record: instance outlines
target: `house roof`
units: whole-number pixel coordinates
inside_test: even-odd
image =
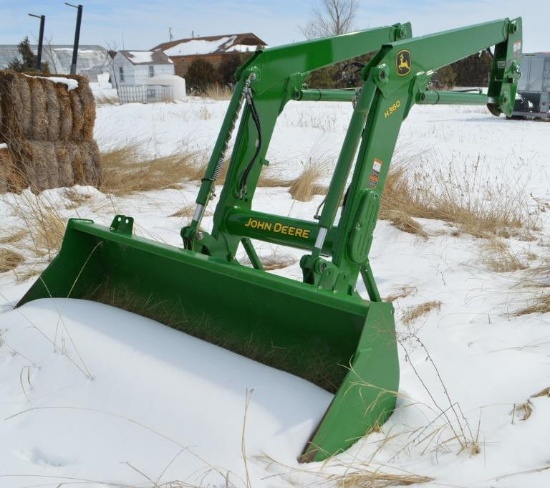
[[[261,47],[266,46],[266,43],[252,33],[244,33],[242,34],[232,34],[203,37],[195,37],[178,40],[160,44],[153,48],[153,51],[161,51],[170,56],[179,56],[202,55],[221,53],[238,52],[246,52],[255,51],[257,47]]]
[[[132,64],[137,65],[152,65],[173,64],[169,57],[162,51],[135,51],[124,50],[118,52],[128,59]]]

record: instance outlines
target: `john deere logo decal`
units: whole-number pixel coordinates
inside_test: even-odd
[[[405,76],[409,74],[411,70],[411,58],[409,50],[402,50],[397,53],[396,63],[397,73],[400,76]]]

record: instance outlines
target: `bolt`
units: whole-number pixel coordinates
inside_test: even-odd
[[[387,83],[389,80],[389,69],[387,65],[383,64],[378,66],[378,73],[377,73],[379,81],[383,83]]]

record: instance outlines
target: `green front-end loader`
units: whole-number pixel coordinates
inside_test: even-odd
[[[238,81],[196,200],[196,211],[190,224],[181,230],[182,247],[174,247],[133,235],[133,217],[118,215],[108,228],[83,219],[70,219],[60,253],[17,305],[43,297],[87,298],[129,309],[268,365],[298,375],[334,393],[334,399],[302,452],[301,461],[319,461],[346,449],[372,429],[385,422],[395,407],[399,381],[399,366],[392,304],[381,300],[368,259],[383,190],[401,125],[415,103],[486,104],[493,115],[511,114],[519,71],[522,31],[520,18],[500,20],[412,39],[410,24],[402,24],[258,51],[237,72]],[[348,101],[353,104],[348,130],[335,165],[329,189],[319,214],[308,221],[258,212],[251,206],[262,169],[269,164],[265,156],[278,118],[288,101]],[[428,89],[435,70],[494,45],[494,60],[487,95],[440,93]],[[361,69],[362,85],[359,89],[330,90],[308,89],[304,83],[312,71],[372,52],[374,57]],[[265,271],[254,246],[256,240],[303,250],[301,282]],[[201,229],[202,218],[211,199],[235,129],[236,133],[223,187],[215,208],[212,230]],[[243,248],[252,265],[241,265],[235,256]],[[364,281],[368,296],[361,298],[356,289],[358,278]]]

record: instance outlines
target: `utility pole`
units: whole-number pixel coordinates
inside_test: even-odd
[[[71,62],[70,74],[76,74],[76,70],[78,53],[79,42],[82,14],[83,6],[79,4],[78,6],[65,2],[66,5],[73,7],[78,9],[76,25],[74,42],[73,49],[72,64]]]
[[[37,71],[41,71],[42,56],[43,42],[44,33],[45,19],[44,15],[37,16],[39,15],[31,14],[27,14],[32,17],[40,18],[40,25],[38,45],[38,51],[37,56],[36,67]]]

